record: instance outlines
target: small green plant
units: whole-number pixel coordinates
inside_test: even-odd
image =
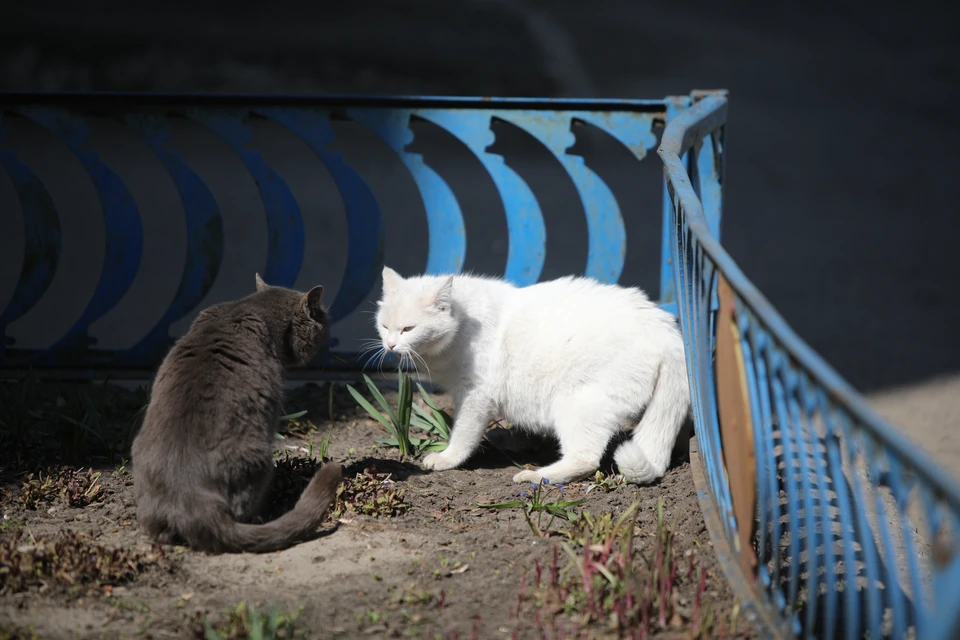
[[[286,613],[276,608],[263,610],[242,602],[233,609],[228,611],[215,623],[207,619],[199,620],[194,629],[194,637],[198,640],[282,640],[306,638],[305,632],[297,628],[297,618],[303,607],[294,612]]]
[[[432,398],[421,385],[417,383],[419,393],[427,408],[415,404],[411,405],[415,415],[411,417],[411,424],[437,437],[440,441],[432,443],[430,451],[441,451],[446,449],[450,436],[453,419],[448,413],[440,409]]]
[[[0,640],[40,640],[40,636],[30,627],[25,629],[18,627],[7,629],[0,630]]]
[[[19,530],[23,525],[19,520],[10,518],[9,515],[4,514],[0,522],[0,533],[6,533]]]
[[[308,457],[313,458],[315,457],[321,460],[328,460],[329,458],[330,434],[328,434],[318,441],[310,440],[308,443]]]
[[[617,487],[621,486],[626,482],[622,474],[605,474],[602,470],[597,470],[594,476],[587,480],[588,486],[586,492],[597,490],[607,493],[614,491]]]
[[[534,534],[540,537],[546,537],[552,524],[557,517],[571,521],[576,521],[579,517],[578,513],[569,508],[584,503],[585,499],[571,500],[547,500],[547,493],[551,491],[556,493],[557,498],[561,498],[565,490],[563,483],[551,485],[549,479],[544,478],[538,483],[531,483],[529,490],[521,491],[519,500],[496,503],[477,503],[477,507],[493,509],[521,508],[527,522]],[[544,529],[543,520],[544,514],[549,514],[550,518]],[[532,518],[536,512],[536,523]]]
[[[398,397],[396,411],[391,407],[375,384],[367,375],[363,376],[371,395],[383,410],[378,410],[351,385],[347,385],[348,390],[358,404],[372,417],[385,427],[392,437],[376,441],[380,444],[399,448],[402,456],[419,455],[426,451],[443,451],[447,446],[452,420],[448,414],[440,410],[421,385],[417,384],[421,397],[427,406],[424,408],[414,403],[411,378],[402,370],[399,374]],[[431,436],[423,438],[410,436],[411,425],[421,429]]]
[[[717,614],[703,602],[707,582],[707,571],[697,565],[694,552],[681,553],[676,549],[673,528],[665,522],[663,501],[658,499],[655,544],[652,553],[642,554],[634,546],[635,524],[639,511],[639,502],[635,502],[617,519],[611,513],[596,517],[585,513],[567,533],[570,543],[565,542],[553,549],[552,562],[543,567],[538,560],[535,565],[533,594],[527,594],[526,573],[521,580],[521,587],[515,611],[518,617],[532,605],[538,622],[553,627],[554,621],[541,618],[540,609],[571,615],[579,627],[594,624],[603,625],[611,638],[645,638],[655,633],[688,627],[690,638],[710,638],[736,634],[739,607],[735,606],[728,616]],[[693,606],[682,605],[678,588],[694,589]],[[564,567],[559,561],[560,549],[569,561]]]

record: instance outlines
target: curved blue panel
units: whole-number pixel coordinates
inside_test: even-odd
[[[128,291],[140,266],[143,241],[143,229],[136,203],[123,182],[100,158],[99,154],[82,148],[90,136],[90,130],[82,117],[63,110],[41,107],[19,109],[20,113],[56,135],[78,159],[89,176],[98,195],[104,216],[105,240],[105,257],[100,280],[86,309],[74,325],[49,351],[54,352],[65,345],[84,350],[88,345],[86,333],[89,325],[115,306]]]
[[[639,160],[643,160],[647,153],[657,145],[658,140],[652,129],[655,114],[635,112],[615,112],[611,113],[589,112],[577,112],[572,116],[602,130],[616,139],[628,149]]]
[[[452,112],[448,110],[427,109],[418,111],[417,115],[445,129],[462,141],[481,162],[492,178],[500,194],[505,210],[509,235],[508,255],[504,278],[521,287],[536,283],[539,277],[545,260],[546,230],[541,210],[534,194],[518,174],[506,165],[503,157],[486,151],[487,147],[494,143],[495,135],[491,128],[491,113],[484,111],[464,111]]]
[[[325,146],[334,140],[334,133],[326,113],[315,110],[273,108],[256,110],[256,113],[280,123],[303,140],[326,166],[337,186],[346,210],[349,236],[346,268],[335,299],[329,310],[331,322],[335,322],[347,316],[357,308],[374,287],[382,271],[384,247],[384,223],[378,202],[368,185],[344,160],[340,154],[326,150]]]
[[[42,182],[26,166],[19,162],[16,153],[0,149],[0,164],[10,178],[18,197],[25,226],[25,250],[23,262],[16,287],[8,304],[0,313],[0,358],[6,345],[5,326],[23,315],[43,297],[53,279],[59,261],[60,251],[60,223],[55,207]],[[7,135],[0,121],[0,140]]]
[[[184,212],[187,235],[187,254],[178,288],[171,304],[153,329],[123,355],[122,360],[140,363],[153,357],[160,359],[172,340],[169,334],[169,327],[197,306],[209,292],[220,269],[224,252],[223,226],[218,204],[209,189],[199,177],[182,159],[179,153],[163,148],[173,135],[166,118],[130,115],[124,119],[125,124],[138,133],[160,160],[176,186]]]
[[[413,133],[409,127],[410,118],[414,111],[407,109],[377,109],[356,108],[347,110],[350,117],[376,134],[392,149],[396,152],[411,174],[420,192],[426,213],[429,232],[429,250],[425,274],[455,273],[460,271],[464,263],[466,251],[466,236],[461,209],[453,192],[438,174],[424,163],[421,155],[404,151],[405,147],[413,141]]]
[[[567,154],[566,150],[575,144],[575,137],[570,130],[574,116],[569,113],[517,112],[503,111],[494,113],[497,117],[512,123],[530,133],[549,149],[558,160],[571,178],[584,206],[588,229],[588,258],[584,275],[606,283],[617,283],[622,272],[626,249],[626,234],[619,207],[609,187],[593,172],[588,168],[581,157]]]
[[[262,276],[271,285],[293,287],[304,259],[304,226],[299,206],[289,188],[279,175],[265,163],[259,153],[245,149],[244,145],[252,139],[252,132],[245,122],[246,115],[238,112],[214,112],[194,109],[187,112],[189,117],[203,124],[228,143],[241,160],[255,181],[262,200],[268,225],[268,253],[267,264]]]

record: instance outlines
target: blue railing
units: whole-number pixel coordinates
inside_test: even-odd
[[[706,96],[668,124],[658,151],[665,165],[674,241],[672,247],[694,407],[699,458],[705,468],[698,489],[713,539],[726,549],[724,567],[733,584],[753,603],[758,620],[780,635],[822,638],[956,638],[960,632],[960,484],[878,416],[861,397],[789,328],[782,318],[724,251],[708,221],[719,216],[727,103],[723,94]]]

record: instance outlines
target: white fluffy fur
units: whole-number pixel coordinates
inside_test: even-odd
[[[515,475],[514,482],[537,482],[542,478],[562,483],[594,474],[612,437],[620,429],[633,429],[633,435],[616,449],[614,460],[628,481],[647,484],[663,476],[690,405],[683,344],[673,316],[655,306],[640,289],[601,284],[591,279],[568,277],[519,288],[501,280],[467,275],[402,277],[386,266],[383,271],[383,293],[376,320],[383,346],[416,363],[453,396],[456,406],[455,422],[448,449],[425,457],[424,466],[437,470],[453,469],[467,460],[480,445],[487,425],[498,416],[522,428],[554,434],[560,441],[561,460],[536,471],[524,470]]]

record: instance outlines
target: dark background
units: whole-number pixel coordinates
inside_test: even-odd
[[[161,3],[109,2],[36,2],[5,5],[0,22],[0,89],[508,95],[654,98],[714,87],[731,90],[722,243],[795,329],[854,385],[867,392],[953,373],[959,352],[956,242],[960,156],[958,40],[945,8],[917,2],[897,5],[733,2],[643,3],[632,0],[522,2],[506,0],[315,4],[244,2],[216,3],[196,0]]]

